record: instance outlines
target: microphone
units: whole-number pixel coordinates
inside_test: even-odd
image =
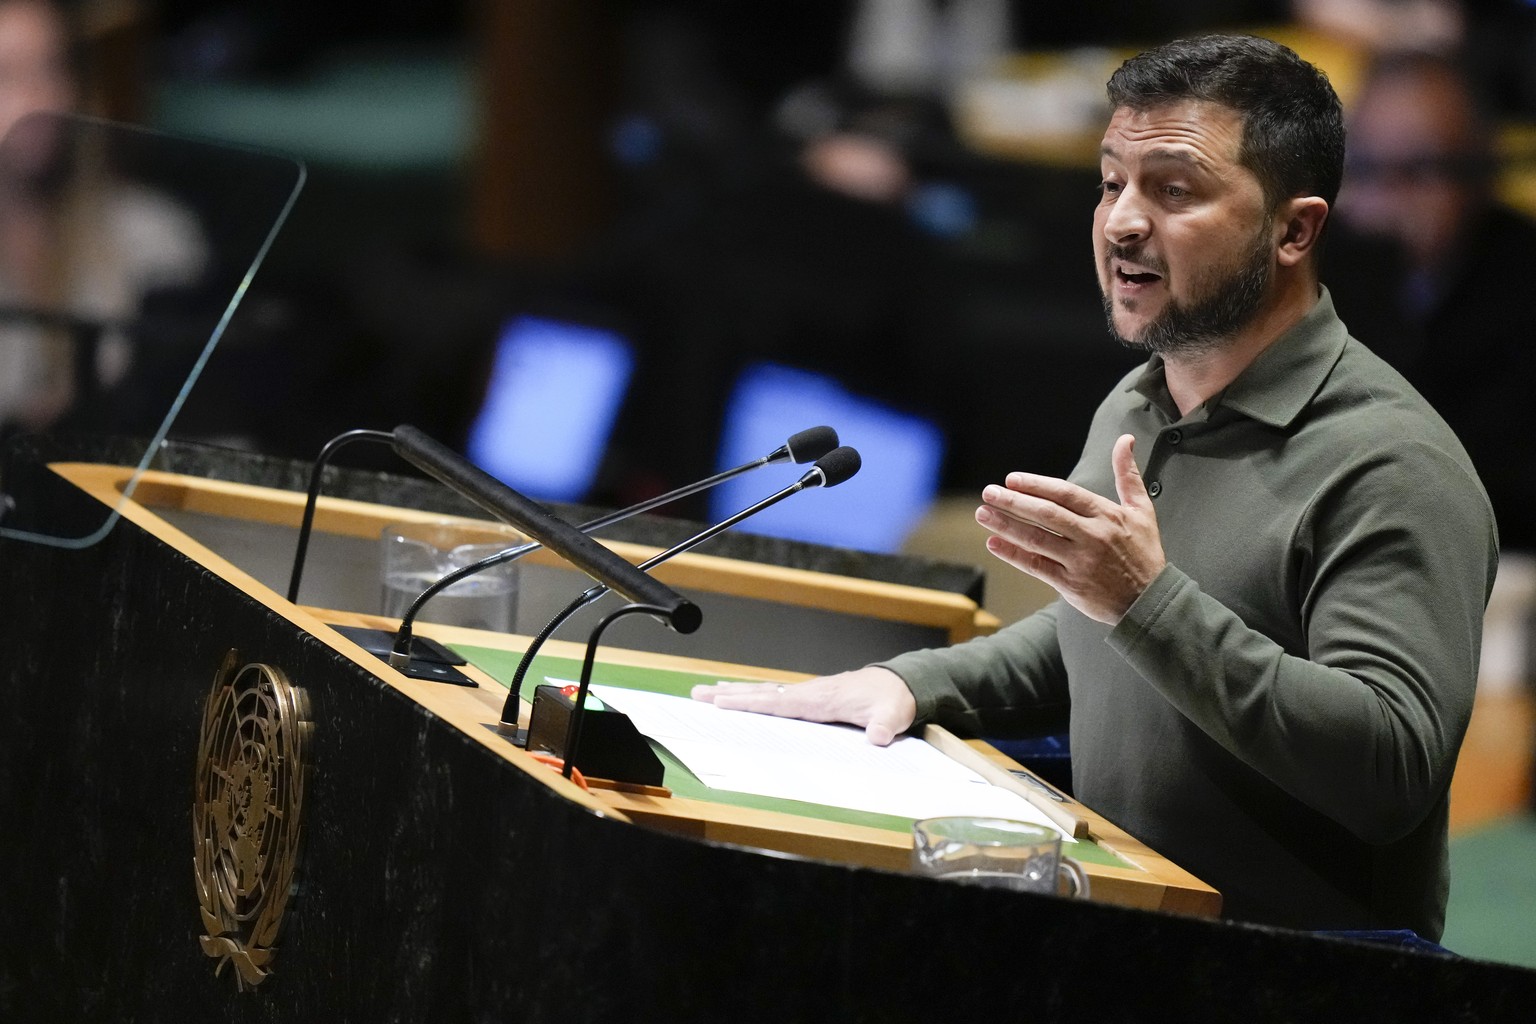
[[[693,548],[746,519],[802,490],[818,487],[833,487],[845,482],[860,470],[862,463],[859,453],[853,447],[841,446],[820,457],[811,468],[794,483],[757,503],[713,525],[672,547],[640,563],[637,568],[643,571]]]
[[[799,431],[772,453],[734,468],[590,521],[577,528],[584,533],[589,533],[715,486],[751,470],[790,459],[797,463],[812,463],[838,446],[838,435],[833,428],[823,425]],[[396,436],[391,432],[359,429],[346,432],[330,440],[321,450],[311,470],[306,498],[287,595],[289,602],[297,603],[300,584],[324,469],[337,450],[360,439],[392,445]],[[510,550],[476,565],[474,571],[500,564],[543,546],[536,543]],[[444,587],[464,577],[457,575],[443,583]],[[415,606],[406,618],[414,618]]]
[[[811,462],[824,457],[838,445],[838,435],[832,427],[822,425],[800,431],[788,438],[785,444],[765,456],[623,509],[594,519],[576,528],[581,534],[587,534],[715,486],[763,466],[791,460],[797,463]],[[537,540],[504,550],[479,561],[454,570],[433,583],[407,608],[387,658],[394,667],[403,669],[409,666],[412,655],[412,633],[414,622],[422,607],[434,596],[471,575],[521,557],[545,545]]]
[[[666,625],[680,633],[693,633],[703,620],[700,610],[694,605],[551,512],[548,508],[512,489],[415,427],[403,424],[394,430],[392,446],[402,457],[504,522],[511,524],[635,604],[646,606]],[[403,637],[405,650],[391,652],[391,664],[400,652],[408,663],[409,637]]]
[[[833,487],[848,480],[860,470],[862,461],[858,451],[843,445],[819,458],[810,470],[791,485],[640,563],[637,568],[644,571],[694,548],[729,528],[802,490],[818,487]],[[549,636],[572,615],[608,592],[608,586],[600,584],[585,591],[552,618],[532,640],[514,674],[498,728],[504,734],[516,737],[521,685],[532,660]],[[585,689],[578,692],[575,710],[572,715],[572,728],[578,736]],[[567,739],[567,752],[573,749],[573,743]],[[568,765],[574,763],[573,758],[566,757]]]
[[[823,425],[802,430],[791,436],[784,445],[769,455],[757,462],[761,464],[777,463],[789,459],[799,464],[815,462],[839,446],[839,439],[836,431],[829,426]]]

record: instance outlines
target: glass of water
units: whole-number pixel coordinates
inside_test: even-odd
[[[998,818],[952,816],[923,819],[914,823],[913,868],[920,874],[966,883],[1048,894],[1060,894],[1065,884],[1068,895],[1087,897],[1090,883],[1080,863],[1061,854],[1062,838],[1055,830],[1036,824]]]
[[[399,619],[429,587],[451,572],[526,542],[527,538],[510,527],[496,523],[447,518],[434,520],[392,523],[381,531],[380,574],[382,587],[381,614]],[[416,620],[505,632],[513,631],[516,615],[518,571],[516,560],[479,571],[435,594],[419,611]]]

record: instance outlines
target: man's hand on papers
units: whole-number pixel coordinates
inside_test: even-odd
[[[840,722],[864,727],[868,740],[883,747],[912,726],[916,713],[915,699],[901,678],[887,669],[871,666],[864,668],[794,684],[750,683],[724,683],[696,686],[691,690],[692,697],[729,710],[742,710],[819,722]]]

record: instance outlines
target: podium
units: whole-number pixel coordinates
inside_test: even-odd
[[[1087,810],[1096,844],[1119,862],[1089,863],[1098,900],[1082,901],[941,883],[903,870],[910,839],[889,828],[699,800],[575,787],[495,733],[505,689],[472,658],[473,689],[406,679],[334,631],[336,622],[376,623],[366,610],[289,603],[215,536],[251,539],[299,521],[295,469],[251,456],[170,447],[103,540],[79,551],[0,538],[0,811],[8,836],[0,846],[0,1020],[215,1019],[234,1021],[726,1020],[1139,1019],[1230,1020],[1518,1019],[1536,999],[1536,972],[1219,920],[1216,893]],[[809,569],[691,562],[676,568],[709,618],[718,599],[762,620],[802,614],[798,637],[822,615],[847,628],[850,647],[902,641],[915,629],[957,638],[989,626],[965,595]],[[126,475],[105,452],[34,450],[13,461],[6,476],[61,526],[95,519]],[[316,520],[329,537],[361,539],[382,518],[452,511],[454,499],[422,483],[354,472]],[[732,660],[728,651],[621,650],[617,639],[602,660],[637,669],[791,680],[821,669]],[[447,644],[515,654],[524,638],[422,626]],[[209,834],[240,833],[231,858],[209,857]],[[238,747],[248,760],[217,760]]]

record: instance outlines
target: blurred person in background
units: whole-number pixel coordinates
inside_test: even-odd
[[[0,432],[44,429],[56,423],[89,392],[123,381],[133,360],[125,328],[148,291],[194,280],[206,261],[206,247],[197,220],[164,195],[123,180],[104,178],[104,155],[89,139],[105,139],[106,132],[68,119],[80,96],[76,38],[64,7],[41,0],[0,0]]]
[[[1299,23],[1348,43],[1368,53],[1417,52],[1450,53],[1460,48],[1467,33],[1467,17],[1462,0],[1292,0],[1293,14]]]
[[[1466,77],[1448,57],[1409,54],[1385,57],[1367,73],[1351,111],[1345,178],[1338,205],[1340,234],[1329,245],[1330,281],[1339,307],[1359,337],[1402,372],[1452,426],[1470,453],[1494,505],[1504,550],[1536,551],[1536,421],[1530,414],[1532,388],[1536,386],[1536,347],[1531,344],[1528,320],[1509,290],[1509,268],[1521,266],[1536,247],[1536,222],[1497,201],[1492,191],[1496,167],[1490,121]]]
[[[51,4],[29,0],[0,3],[0,140],[5,140],[24,116],[39,111],[62,111],[74,108],[76,93],[64,17]],[[58,283],[55,262],[57,218],[44,211],[28,183],[39,168],[25,166],[50,159],[46,151],[56,146],[42,137],[30,148],[42,147],[46,152],[28,152],[19,138],[5,143],[6,168],[4,197],[0,199],[0,300],[7,306],[52,306]],[[68,403],[73,389],[68,339],[33,336],[6,323],[0,338],[0,424],[13,418],[31,426],[52,420]]]
[[[1536,116],[1536,4],[1528,0],[1290,0],[1295,23],[1345,44],[1367,59],[1406,53],[1434,54],[1459,60],[1467,77],[1486,97],[1489,108],[1504,116]]]

